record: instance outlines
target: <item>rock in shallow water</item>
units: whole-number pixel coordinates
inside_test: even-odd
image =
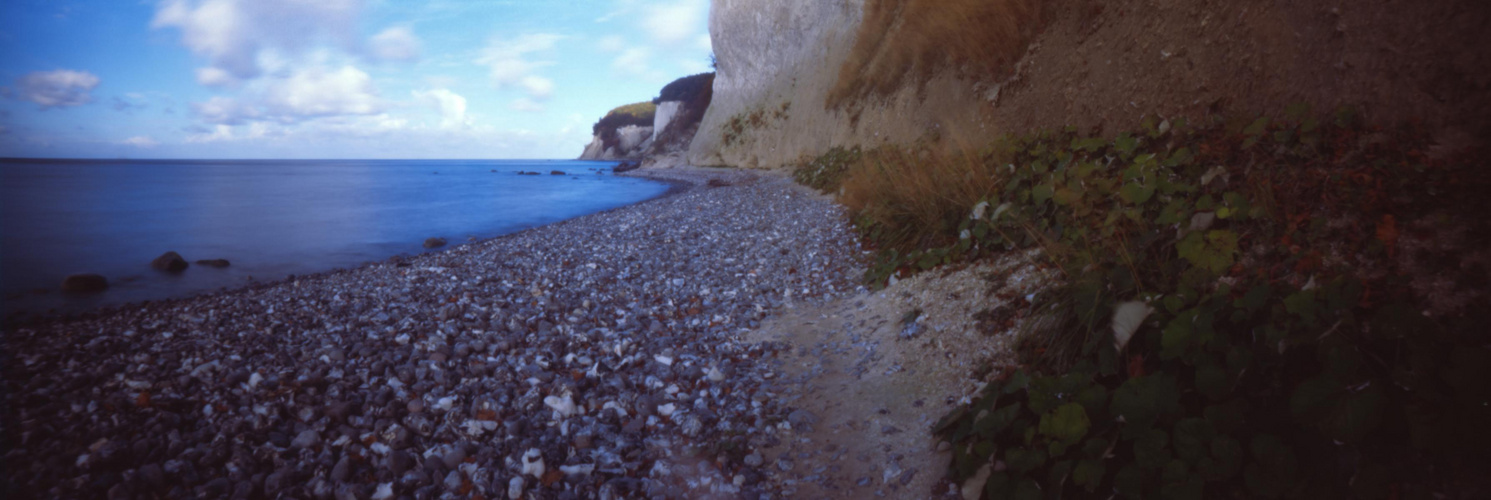
[[[183,271],[189,267],[189,263],[180,255],[173,251],[169,251],[151,261],[151,267],[157,270],[176,273]]]
[[[65,292],[74,293],[87,293],[100,292],[105,290],[109,287],[107,279],[104,276],[96,274],[76,274],[65,277],[61,285],[61,290]]]

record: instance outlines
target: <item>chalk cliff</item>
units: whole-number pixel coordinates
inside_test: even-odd
[[[640,159],[644,151],[651,145],[657,106],[651,102],[640,102],[615,108],[609,112],[593,126],[593,139],[585,148],[579,159],[586,160],[629,160]]]
[[[832,109],[825,104],[853,47],[864,14],[865,0],[831,0],[807,2],[792,0],[715,0],[711,6],[710,31],[719,67],[714,85],[714,100],[689,148],[689,161],[694,164],[770,168],[794,163],[806,156],[815,156],[835,145],[849,146],[912,141],[934,128],[979,128],[981,117],[977,95],[971,83],[950,75],[933,78],[923,90],[911,85],[872,105],[856,109]]]
[[[703,73],[678,79],[663,87],[658,97],[649,102],[632,104],[613,110],[595,125],[593,140],[585,149],[579,159],[606,160],[642,160],[643,166],[670,166],[684,164],[688,146],[711,100],[714,73]]]
[[[1146,116],[1184,117],[1281,115],[1290,104],[1310,104],[1317,115],[1327,115],[1340,106],[1352,106],[1369,120],[1383,124],[1416,120],[1448,139],[1491,134],[1491,44],[1482,43],[1484,27],[1491,23],[1491,5],[1467,0],[1403,4],[1384,0],[1271,2],[1112,0],[713,0],[709,23],[718,64],[713,101],[689,147],[688,160],[693,164],[769,168],[793,164],[837,146],[871,146],[937,138],[950,147],[986,144],[997,135],[1071,126],[1106,133],[1133,128]]]

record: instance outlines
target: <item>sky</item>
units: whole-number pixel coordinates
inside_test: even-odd
[[[71,158],[287,158],[422,159],[459,158],[574,158],[589,143],[591,125],[615,106],[651,99],[672,79],[709,70],[708,0],[87,0],[4,0],[0,2],[0,157]]]

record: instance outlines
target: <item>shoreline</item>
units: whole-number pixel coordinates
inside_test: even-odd
[[[416,254],[398,254],[376,260],[370,260],[343,267],[338,267],[312,273],[293,274],[285,278],[270,280],[253,280],[212,290],[187,292],[183,295],[161,298],[102,305],[79,311],[59,311],[53,310],[38,312],[19,310],[6,314],[0,321],[0,330],[8,330],[50,322],[82,319],[98,314],[113,314],[131,308],[141,307],[147,304],[155,304],[194,299],[221,294],[227,294],[246,289],[278,285],[300,278],[307,278],[333,273],[354,271],[387,262],[411,259],[419,256],[442,253],[462,246],[481,243],[547,227],[576,219],[627,208],[677,195],[704,184],[704,180],[695,183],[685,178],[656,178],[643,175],[628,175],[634,172],[610,175],[640,177],[665,184],[669,187],[658,195],[626,205],[598,211],[572,218],[531,227],[508,233],[451,245],[432,252],[423,252]],[[50,289],[49,293],[67,293]]]
[[[154,302],[6,329],[6,438],[17,445],[5,455],[6,491],[18,495],[102,496],[106,492],[317,496],[343,490],[363,499],[386,487],[400,496],[479,489],[488,497],[509,493],[641,496],[749,495],[775,489],[755,451],[791,437],[789,412],[775,394],[787,389],[769,361],[784,353],[781,344],[746,342],[743,335],[786,306],[821,303],[858,291],[861,252],[839,206],[804,194],[788,179],[735,170],[690,169],[637,172],[673,180],[668,193],[646,201],[431,253],[193,297]]]

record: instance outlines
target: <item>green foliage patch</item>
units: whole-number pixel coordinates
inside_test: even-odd
[[[842,147],[835,146],[823,154],[800,164],[793,171],[794,179],[799,183],[817,190],[823,193],[831,193],[837,191],[850,167],[861,159],[861,150],[857,147],[846,149]]]
[[[1141,130],[1107,139],[1082,136],[1073,130],[1004,139],[982,156],[986,173],[1001,179],[998,193],[967,209],[951,245],[905,251],[882,247],[866,278],[878,286],[893,274],[1039,245],[1066,282],[1037,300],[1036,309],[1063,316],[1055,331],[1028,331],[1025,336],[1049,336],[1066,348],[1021,351],[1022,367],[995,378],[972,404],[948,413],[933,430],[952,445],[951,477],[960,483],[988,467],[985,498],[1429,498],[1471,480],[1491,461],[1491,357],[1484,298],[1455,315],[1431,316],[1396,245],[1402,229],[1433,218],[1470,226],[1469,234],[1488,234],[1485,222],[1462,215],[1484,208],[1485,174],[1465,155],[1449,159],[1425,154],[1429,138],[1414,129],[1384,130],[1363,126],[1346,110],[1324,124],[1293,106],[1288,119],[1208,124],[1146,120]],[[1136,301],[1154,308],[1125,346],[1115,345],[1112,322],[1117,305]],[[1486,283],[1485,267],[1460,269],[1465,283]],[[805,183],[831,178],[822,167],[798,172]]]

